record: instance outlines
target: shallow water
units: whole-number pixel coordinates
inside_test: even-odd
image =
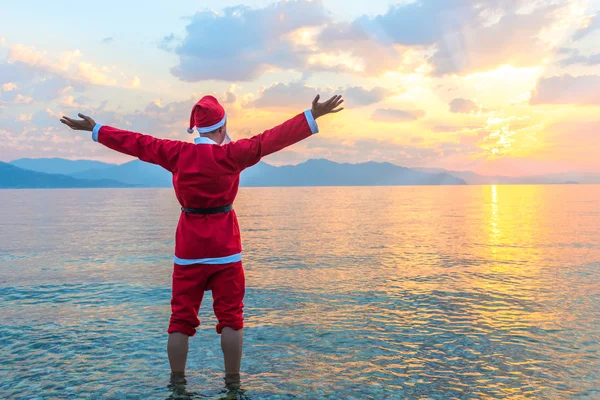
[[[471,186],[465,187],[327,188],[242,189],[235,205],[243,232],[247,280],[245,346],[243,378],[249,399],[359,399],[600,398],[600,186]],[[173,239],[179,208],[170,189],[50,190],[0,191],[0,358],[0,398],[31,399],[164,399],[169,397],[165,331],[168,325]],[[200,312],[202,325],[190,344],[188,388],[196,398],[217,398],[222,382],[222,362],[209,295]]]

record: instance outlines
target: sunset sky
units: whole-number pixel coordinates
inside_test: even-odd
[[[384,161],[408,167],[439,167],[454,170],[471,170],[484,174],[525,175],[570,171],[600,174],[600,0],[478,0],[357,1],[339,0],[313,1],[170,0],[84,2],[69,0],[59,2],[37,1],[13,1],[0,3],[0,161],[26,157],[56,157],[121,162],[131,160],[92,142],[88,135],[71,131],[58,122],[59,116],[85,112],[102,124],[121,127],[162,137],[190,141],[194,138],[186,132],[191,106],[204,94],[214,94],[223,102],[229,117],[228,128],[234,139],[253,135],[309,108],[314,95],[344,94],[346,111],[318,121],[321,133],[264,161],[275,165],[296,164],[312,158],[325,158],[340,162]]]

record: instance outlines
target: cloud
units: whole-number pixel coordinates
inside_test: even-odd
[[[0,110],[4,109],[5,108],[5,104],[11,103],[15,101],[17,95],[19,95],[18,91],[14,90],[10,91],[0,92]]]
[[[38,50],[33,46],[26,46],[22,44],[16,44],[9,47],[6,63],[0,63],[0,84],[4,81],[11,81],[16,82],[31,81],[35,78],[59,78],[66,82],[76,82],[107,86],[114,86],[131,87],[131,81],[127,82],[114,76],[116,72],[115,68],[101,67],[79,60],[84,55],[78,50],[69,51],[56,55],[50,55],[45,51]]]
[[[17,88],[17,85],[11,82],[9,82],[2,85],[2,91],[7,92],[9,92]]]
[[[88,103],[92,100],[84,96],[79,96],[78,98],[74,98],[74,96],[65,96],[61,101],[61,105],[66,107],[69,108],[76,108],[82,110],[88,108],[85,103]]]
[[[229,7],[219,14],[212,11],[200,11],[195,14],[186,28],[186,35],[174,51],[179,57],[179,64],[171,70],[174,75],[184,81],[197,81],[209,79],[246,81],[257,77],[266,71],[273,68],[289,69],[302,68],[306,63],[306,54],[311,52],[303,46],[296,46],[290,36],[293,32],[305,27],[317,27],[329,21],[329,17],[321,1],[300,1],[284,1],[259,9],[253,9],[245,6]],[[171,48],[172,36],[166,36],[161,48]]]
[[[10,76],[0,81],[1,82],[10,78],[14,78],[12,82],[2,83],[3,92],[2,96],[2,100],[6,102],[15,101],[18,94],[21,95],[20,100],[22,104],[22,98],[27,98],[37,102],[44,102],[53,100],[70,89],[82,90],[82,86],[61,77],[53,73],[43,73],[33,70],[29,70],[27,65],[20,63],[14,64],[0,64],[0,71],[8,71]],[[11,68],[16,66],[16,69]]]
[[[37,56],[34,55],[30,58],[20,56],[19,60],[34,62],[33,66],[20,61],[14,61],[11,63],[0,63],[0,84],[4,88],[4,92],[8,92],[7,88],[11,88],[12,96],[2,95],[4,101],[10,101],[15,100],[17,94],[30,98],[36,101],[48,101],[57,97],[61,91],[70,86],[70,81],[61,77],[62,73],[52,71],[46,63],[41,62]]]
[[[386,13],[370,17],[365,15],[348,22],[333,20],[321,1],[296,0],[279,2],[257,9],[241,6],[225,8],[223,12],[201,11],[192,16],[182,40],[172,34],[165,36],[159,47],[179,55],[179,64],[171,69],[174,75],[184,81],[219,80],[249,81],[275,69],[289,70],[345,72],[369,76],[378,76],[388,71],[416,70],[428,62],[433,75],[464,74],[496,68],[507,63],[515,67],[538,65],[540,61],[554,45],[542,35],[553,30],[572,5],[566,0],[532,2],[527,0],[486,0],[476,1],[419,0],[389,7]]]
[[[33,114],[31,120],[33,124],[38,127],[46,127],[56,125],[57,127],[57,119],[58,115],[49,109],[43,109],[45,110],[40,110],[34,113]]]
[[[27,46],[20,44],[15,44],[9,48],[7,59],[9,63],[13,63],[18,62],[32,66],[38,66],[51,69],[55,67],[47,60],[45,52],[39,51],[33,46]]]
[[[463,75],[493,69],[502,65],[510,65],[514,67],[524,67],[538,65],[542,59],[546,56],[552,45],[541,40],[539,36],[544,29],[550,29],[558,19],[556,10],[559,5],[551,5],[532,10],[528,13],[519,12],[518,3],[514,10],[504,10],[500,12],[501,17],[492,23],[486,22],[481,14],[456,30],[446,32],[437,44],[438,50],[429,60],[433,68],[433,76],[441,76],[451,74],[458,74]],[[493,14],[494,10],[489,3],[483,10]]]
[[[368,89],[358,86],[335,90],[331,88],[317,88],[309,86],[301,82],[294,82],[289,84],[279,83],[275,84],[267,88],[261,92],[259,97],[251,103],[251,106],[259,108],[292,108],[305,107],[310,104],[317,94],[321,94],[321,101],[335,94],[342,94],[348,107],[356,107],[367,106],[382,101],[394,91],[380,87]]]
[[[101,44],[109,44],[113,43],[114,39],[113,37],[106,37],[101,40]]]
[[[318,93],[318,89],[304,84],[300,82],[286,84],[284,83],[279,83],[272,85],[264,90],[257,99],[253,101],[250,105],[257,108],[293,108],[306,107]]]
[[[112,78],[107,74],[105,70],[100,67],[97,67],[89,63],[83,63],[83,62],[78,65],[75,75],[76,79],[98,85],[111,86],[116,86],[117,84],[116,79]]]
[[[320,48],[335,55],[350,54],[359,66],[358,72],[365,72],[370,75],[377,75],[390,70],[419,67],[424,60],[428,60],[435,76],[451,74],[464,74],[491,69],[508,64],[516,67],[537,65],[552,45],[540,40],[540,33],[553,28],[560,19],[559,11],[570,6],[566,0],[548,2],[531,2],[524,0],[505,0],[501,2],[493,0],[471,1],[421,0],[390,7],[386,13],[372,17],[363,16],[349,23],[331,23],[320,33],[318,43]],[[406,54],[413,54],[413,65],[409,65]],[[343,71],[343,62],[337,67]]]
[[[564,67],[575,64],[580,64],[589,66],[600,65],[600,53],[596,53],[589,56],[577,55],[561,60],[559,64]]]
[[[0,84],[3,84],[11,82],[14,83],[19,83],[31,80],[35,77],[34,71],[25,64],[17,62],[11,64],[5,63],[0,63]]]
[[[430,45],[437,42],[449,31],[457,29],[461,24],[474,17],[478,12],[466,2],[450,2],[446,0],[422,0],[403,5],[392,6],[386,13],[373,18],[361,17],[356,20],[353,25],[361,27],[363,31],[368,32],[382,42],[390,42],[403,45],[412,46]]]
[[[434,132],[439,133],[454,132],[460,129],[460,127],[456,126],[434,126],[431,130]]]
[[[480,128],[477,126],[467,126],[447,125],[437,125],[431,128],[431,132],[441,133],[456,132],[466,130],[471,130]]]
[[[30,88],[29,92],[33,98],[37,101],[41,101],[43,102],[52,100],[56,98],[61,94],[65,92],[68,87],[70,87],[70,82],[62,77],[53,77],[49,78],[43,78],[42,80],[38,81]]]
[[[15,44],[10,47],[8,52],[7,59],[8,63],[21,63],[40,71],[62,73],[68,72],[70,68],[77,64],[79,59],[83,54],[78,50],[69,51],[61,53],[58,57],[49,57],[47,51],[41,51],[32,46],[26,46],[22,44]]]
[[[28,104],[33,102],[33,99],[29,97],[21,95],[22,94],[17,94],[15,99],[15,103],[20,104]]]
[[[136,88],[140,86],[141,82],[139,78],[140,77],[134,76],[131,81],[126,84],[125,87],[130,88]]]
[[[566,74],[567,75],[558,76],[542,79],[538,82],[536,87],[532,94],[530,103],[534,105],[545,104],[565,104],[596,105],[600,104],[600,76],[594,75],[573,76]]]
[[[427,114],[422,110],[411,110],[389,109],[376,109],[370,118],[374,121],[381,122],[405,122],[414,121],[423,117]]]
[[[236,96],[233,92],[229,91],[226,93],[226,97],[224,103],[227,104],[234,103],[236,100]]]
[[[455,113],[470,113],[475,112],[479,110],[479,106],[477,104],[470,100],[462,98],[454,98],[449,104],[450,112]]]
[[[574,41],[578,41],[582,39],[600,28],[600,11],[593,16],[589,18],[585,26],[581,28],[574,34],[573,39]]]
[[[158,47],[163,50],[168,51],[175,51],[178,38],[173,33],[163,37],[163,40],[159,43]]]
[[[355,21],[354,23],[330,23],[323,29],[317,37],[317,52],[309,57],[307,68],[313,71],[322,71],[347,72],[370,76],[378,76],[387,71],[396,70],[405,64],[404,57],[408,49],[399,48],[388,40],[380,41],[376,34],[360,23]]]
[[[368,90],[363,87],[356,86],[348,88],[343,91],[343,95],[345,99],[348,103],[350,107],[355,106],[367,106],[382,101],[387,97],[393,92],[391,90],[380,87],[376,87],[370,90]]]
[[[425,60],[425,55],[419,52],[439,42],[448,31],[455,31],[465,22],[477,14],[476,10],[466,2],[452,2],[445,0],[420,0],[407,4],[391,6],[385,14],[372,17],[362,16],[350,22],[330,23],[318,36],[318,47],[337,62],[336,68],[341,71],[357,72],[371,76],[377,76],[387,71],[394,71],[405,68],[418,68]],[[349,61],[343,62],[343,56],[350,57]]]

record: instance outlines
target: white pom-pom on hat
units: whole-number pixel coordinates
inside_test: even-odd
[[[190,135],[191,134],[195,132],[194,131],[192,128],[188,128],[187,131]]]

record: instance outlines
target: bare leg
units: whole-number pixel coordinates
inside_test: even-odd
[[[189,336],[178,332],[174,332],[169,334],[167,347],[169,360],[171,369],[171,377],[172,383],[185,383],[185,368],[187,359],[189,343]]]
[[[226,376],[225,377],[225,382],[227,386],[235,387],[240,385],[240,372],[242,352],[243,342],[243,330],[241,329],[236,331],[229,327],[223,327],[221,334],[221,346],[224,357],[224,363]]]

